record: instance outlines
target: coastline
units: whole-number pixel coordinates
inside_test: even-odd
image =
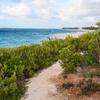
[[[64,34],[57,34],[55,35],[50,37],[50,38],[55,39],[64,39],[69,36],[72,36],[77,38],[78,37],[81,35],[85,34],[87,31],[83,31],[79,32],[72,33]],[[88,32],[89,32],[89,31],[88,30]]]
[[[14,30],[14,29],[9,30],[11,29],[7,30],[4,30],[0,31],[0,48],[13,48],[23,46],[27,45],[25,46],[28,46],[34,44],[38,44],[42,42],[42,41],[46,41],[49,39],[47,38],[58,37],[66,37],[67,34],[70,34],[82,31],[80,30],[71,30],[55,29],[35,29],[31,30],[27,29],[24,30],[23,28],[23,30],[19,29]],[[59,36],[57,35],[62,34]]]
[[[83,35],[83,34],[88,32],[92,32],[94,31],[90,31],[82,30],[83,31],[73,32],[69,33],[71,32],[67,33],[62,33],[52,34],[51,36],[47,37],[43,40],[40,41],[40,42],[28,44],[30,42],[26,41],[28,43],[16,46],[13,47],[10,43],[9,45],[10,47],[7,46],[7,47],[4,46],[3,48],[1,45],[0,49],[5,48],[16,48],[24,46],[30,46],[36,44],[40,44],[45,41],[49,41],[49,39],[64,39],[69,36],[72,36],[77,38],[78,37],[81,35]],[[16,43],[18,42],[13,42]],[[14,45],[16,45],[15,43]],[[46,40],[46,38],[47,38],[47,39]],[[22,41],[23,41],[23,40],[22,39]]]
[[[74,53],[75,54],[81,54],[81,51],[78,50],[82,47],[80,46],[82,44],[83,48],[85,42],[87,46],[89,41],[90,42],[92,37],[91,37],[93,34],[94,38],[94,39],[91,44],[94,45],[94,42],[96,43],[96,37],[94,36],[99,36],[94,34],[99,34],[99,30],[98,32],[82,31],[79,32],[75,32],[71,33],[64,35],[62,32],[62,37],[59,34],[58,36],[60,37],[56,37],[52,42],[52,40],[48,41],[47,40],[42,44],[27,46],[21,46],[18,48],[10,49],[0,49],[1,65],[1,71],[4,70],[4,71],[8,73],[5,77],[7,77],[8,81],[7,82],[7,86],[8,90],[10,91],[8,80],[9,82],[11,78],[12,80],[13,79],[10,84],[11,86],[14,82],[14,87],[12,87],[10,88],[15,90],[11,92],[11,95],[12,96],[7,95],[10,93],[8,91],[8,94],[4,94],[3,92],[6,87],[5,85],[1,84],[1,87],[5,87],[3,88],[1,88],[1,93],[5,95],[0,95],[1,96],[0,99],[3,98],[10,98],[9,100],[12,98],[15,98],[16,100],[20,100],[16,98],[21,98],[25,92],[24,88],[25,89],[28,85],[30,87],[30,92],[28,94],[33,96],[33,93],[34,91],[34,95],[37,97],[35,98],[39,97],[35,94],[41,93],[40,94],[42,99],[43,96],[43,100],[46,100],[44,99],[48,95],[48,91],[45,89],[49,89],[47,90],[51,89],[51,87],[49,88],[50,84],[48,84],[48,81],[47,81],[49,77],[43,80],[43,77],[41,79],[41,72],[43,72],[43,74],[44,78],[48,73],[48,67],[53,65],[54,63],[60,59],[62,62],[63,60],[65,65],[65,62],[67,66],[73,65],[76,69],[76,64],[79,63],[75,60],[74,64],[73,61],[77,56],[75,57]],[[86,36],[85,40],[84,37],[82,37],[83,41],[82,40],[81,44],[78,42],[77,43],[77,47],[79,47],[79,49],[75,48],[76,51],[74,52],[73,46],[75,45],[76,47],[76,42],[72,44],[72,43],[69,42],[69,39],[65,39],[69,35],[74,37],[78,37],[81,38],[80,35],[84,35],[85,33],[87,34],[88,32],[89,36],[88,40]],[[35,78],[37,80],[35,84],[34,81],[32,81],[32,85],[26,83],[25,79],[27,79],[31,78],[31,77]],[[97,64],[95,58],[92,62],[98,65],[99,63],[99,60]],[[4,84],[6,84],[6,80],[7,79],[2,79],[1,82],[5,82]],[[37,83],[41,83],[40,82],[44,83],[44,85],[38,84],[38,87],[36,87]],[[33,77],[34,76],[36,75],[38,71],[42,71],[36,76],[38,77]],[[70,50],[67,51],[67,47],[70,46],[71,46]],[[55,64],[54,70],[52,69],[54,72],[56,72],[56,66]],[[81,55],[77,58],[79,58],[80,64],[82,64],[81,63],[80,59]],[[9,65],[11,65],[11,69],[9,72]],[[63,38],[65,40],[58,39],[57,41],[57,38]],[[21,78],[21,83],[19,84],[16,83],[16,81],[19,83]],[[96,46],[97,47],[95,44],[95,47],[91,50],[95,50]],[[43,91],[42,90],[45,90],[45,92],[42,96]],[[45,74],[44,71],[45,69],[47,69]],[[70,60],[70,55],[72,55],[72,57]],[[73,72],[74,69],[70,67]],[[85,56],[82,57],[84,63],[84,59],[83,59]],[[6,70],[7,71],[5,71],[4,66],[5,66]],[[50,95],[52,91],[50,90],[50,93],[49,91]],[[50,73],[50,78],[51,76],[51,71]],[[10,74],[10,79],[8,75]],[[14,95],[12,95],[12,94],[16,94],[16,96]],[[68,43],[67,46],[66,45],[66,43]],[[90,58],[90,54],[88,54],[89,56]],[[75,40],[77,41],[77,38]],[[68,61],[65,60],[68,59]],[[40,75],[40,77],[37,76]],[[42,79],[42,81],[39,80]],[[32,89],[32,91],[33,91],[32,93],[31,90]],[[21,92],[21,93],[18,92],[22,91]],[[61,56],[60,58],[58,57]],[[58,67],[58,62],[57,65]],[[66,65],[65,67],[67,68]],[[44,69],[43,71],[41,70]],[[59,72],[58,70],[57,73]],[[34,82],[34,87],[33,85]],[[62,41],[63,43],[62,45]],[[66,46],[66,48],[64,47]],[[99,51],[95,51],[97,52]],[[4,65],[6,64],[6,66]],[[50,68],[52,68],[51,66]],[[5,75],[5,73],[3,74]],[[53,74],[55,75],[55,73]],[[31,99],[33,100],[33,98]],[[27,100],[29,100],[28,98]],[[53,100],[52,98],[51,100]],[[56,100],[58,100],[57,98]],[[72,40],[73,42],[73,39]],[[59,52],[60,51],[62,52]],[[72,52],[69,52],[70,51]],[[80,52],[77,52],[78,51]],[[12,72],[14,73],[11,73]],[[46,84],[48,85],[45,85]],[[32,88],[33,87],[33,90]],[[41,92],[40,90],[41,89]],[[26,92],[27,94],[27,91]],[[37,93],[36,92],[37,90]],[[53,92],[54,94],[54,91]],[[45,94],[45,97],[44,96]]]

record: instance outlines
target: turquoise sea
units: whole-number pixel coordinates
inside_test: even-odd
[[[48,38],[56,37],[56,38],[61,36],[69,34],[73,34],[80,31],[81,30],[72,30],[56,29],[13,29],[15,28],[8,29],[2,28],[4,29],[0,29],[0,48],[5,48],[10,47],[8,48],[16,47],[24,45],[29,45],[39,43],[43,41],[48,40]]]

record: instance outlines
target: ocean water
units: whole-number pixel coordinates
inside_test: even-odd
[[[69,34],[73,34],[80,31],[81,30],[72,30],[56,29],[0,29],[0,48],[11,48],[20,46],[25,45],[29,45],[33,44],[40,43],[43,41],[48,40],[48,38],[53,38],[51,37],[55,38],[53,37],[60,38],[62,36],[68,35]]]

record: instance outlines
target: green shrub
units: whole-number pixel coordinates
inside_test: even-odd
[[[28,46],[23,46],[16,48],[0,49],[0,100],[19,100],[19,99],[23,94],[25,90],[25,79],[31,77],[38,71],[42,69],[47,67],[55,62],[60,58],[61,65],[62,65],[66,72],[73,72],[76,70],[77,66],[90,65],[100,65],[100,31],[99,31],[83,35],[78,38],[70,37],[68,37],[64,40],[51,39],[48,41],[46,41],[41,44],[34,45]]]
[[[69,46],[61,50],[60,53],[61,64],[66,72],[70,72],[68,71],[73,72],[75,71],[77,66],[80,66],[81,60],[81,54],[77,52],[76,51],[74,46],[72,45]]]
[[[71,72],[75,71],[78,66],[100,66],[100,31],[94,31],[96,32],[87,33],[82,35],[78,38],[71,37],[67,37],[65,40],[65,45],[66,47],[61,50],[60,53],[60,61],[62,66],[65,70],[67,72]]]
[[[58,60],[59,51],[63,46],[63,40],[54,40],[50,39],[49,41],[44,42],[41,44],[34,45],[28,46],[24,46],[16,48],[9,49],[11,48],[5,49],[0,49],[0,100],[19,100],[19,99],[23,94],[25,90],[25,79],[30,77],[34,75],[34,73],[35,73],[40,70],[47,67],[52,64],[56,61]]]

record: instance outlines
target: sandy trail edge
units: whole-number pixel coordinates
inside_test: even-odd
[[[56,89],[55,84],[49,81],[50,78],[56,75],[57,76],[58,75],[63,71],[59,63],[57,61],[56,63],[49,67],[50,68],[45,69],[41,72],[35,77],[31,78],[28,84],[27,83],[28,89],[25,94],[25,96],[20,100],[59,100],[53,96],[50,96],[47,94],[52,93],[56,93]]]

